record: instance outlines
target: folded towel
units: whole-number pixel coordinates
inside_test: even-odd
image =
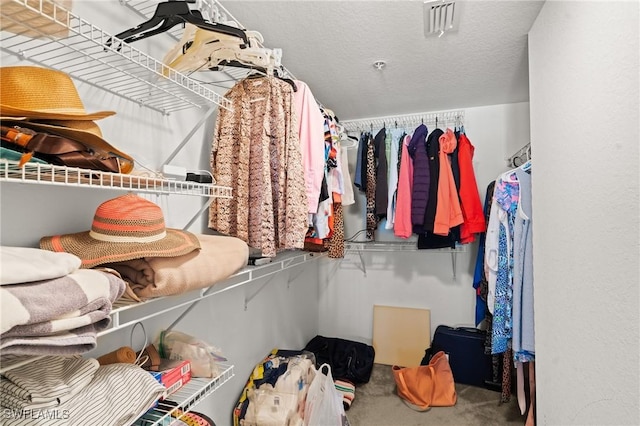
[[[62,277],[79,269],[81,263],[81,259],[74,255],[69,253],[59,253],[35,248],[15,247],[2,246],[0,249],[0,264],[3,266],[0,269],[0,285],[15,284],[52,279]]]
[[[211,286],[227,278],[246,266],[248,258],[248,245],[243,241],[234,237],[210,235],[196,235],[201,244],[201,249],[182,256],[162,258],[146,258],[104,265],[118,271],[130,284],[135,294],[141,298],[150,298],[180,294],[193,290]]]
[[[112,303],[123,294],[126,284],[121,278],[109,273],[88,269],[80,269],[70,274],[56,279],[0,287],[0,332],[0,348],[3,354],[37,355],[42,354],[78,354],[93,349],[96,343],[96,333],[109,326]]]
[[[72,398],[58,405],[52,413],[56,414],[53,418],[42,415],[38,416],[27,415],[12,423],[18,426],[34,425],[53,426],[72,426],[105,425],[114,426],[129,425],[148,410],[160,397],[164,393],[165,389],[151,374],[134,364],[127,364],[118,363],[98,367],[90,383],[81,390]]]
[[[98,360],[92,358],[86,359],[75,357],[46,356],[36,361],[10,370],[4,373],[0,380],[0,405],[7,408],[18,410],[32,410],[55,407],[71,398],[89,384],[99,366]]]

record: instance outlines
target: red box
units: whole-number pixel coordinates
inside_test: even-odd
[[[162,359],[158,370],[161,374],[161,378],[160,382],[165,386],[166,390],[161,399],[165,399],[190,381],[191,377],[191,366],[188,360],[181,361],[179,360],[168,360]]]

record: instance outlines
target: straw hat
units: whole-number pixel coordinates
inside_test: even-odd
[[[127,154],[117,149],[104,140],[99,126],[95,122],[88,120],[51,120],[46,123],[26,121],[10,118],[0,117],[0,122],[6,125],[25,127],[37,131],[59,135],[83,143],[89,148],[93,149],[96,153],[105,154],[110,157],[117,157],[120,165],[120,172],[126,174],[130,173],[134,167],[134,159]]]
[[[45,68],[29,66],[14,66],[12,67],[0,67],[0,115],[5,116],[27,117],[31,119],[60,120],[94,120],[104,118],[115,114],[115,111],[103,111],[92,113],[87,113],[74,84],[69,75],[60,71]]]
[[[81,268],[91,268],[99,265],[149,257],[175,257],[184,255],[201,248],[196,236],[189,232],[176,229],[166,228],[163,214],[159,206],[134,194],[128,194],[103,202],[96,210],[90,231],[45,237],[40,239],[40,248],[57,252],[65,252],[74,254],[82,260]]]

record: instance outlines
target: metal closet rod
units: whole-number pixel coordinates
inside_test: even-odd
[[[465,110],[457,110],[455,111],[427,112],[402,115],[367,118],[354,120],[346,120],[339,122],[345,127],[347,131],[357,131],[370,130],[374,128],[410,126],[417,126],[421,124],[430,125],[455,125],[457,124],[462,125],[464,122]]]

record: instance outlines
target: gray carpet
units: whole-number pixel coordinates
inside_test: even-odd
[[[433,407],[425,412],[419,412],[410,408],[397,396],[395,382],[390,366],[375,363],[369,383],[357,386],[354,400],[350,408],[346,413],[351,426],[411,426],[434,425],[524,425],[525,419],[519,411],[514,394],[509,403],[500,404],[500,393],[482,388],[460,384],[456,384],[457,402],[454,407]]]

